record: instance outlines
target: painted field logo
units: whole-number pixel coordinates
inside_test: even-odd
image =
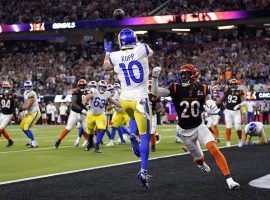
[[[270,189],[270,174],[267,175],[251,181],[250,180],[249,185],[250,185],[254,187],[261,188]]]

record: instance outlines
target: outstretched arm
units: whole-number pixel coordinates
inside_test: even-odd
[[[112,64],[110,60],[110,56],[109,58],[110,53],[112,50],[112,44],[111,40],[110,42],[107,42],[106,38],[104,41],[104,48],[106,52],[105,58],[104,59],[103,66],[104,70],[108,71],[113,70],[114,66]]]
[[[152,80],[151,93],[156,96],[166,97],[169,96],[170,92],[167,88],[159,88],[158,85],[158,79],[161,69],[160,67],[156,67],[153,69],[152,76]]]

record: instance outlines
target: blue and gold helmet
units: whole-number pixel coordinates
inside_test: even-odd
[[[112,84],[108,84],[107,87],[107,91],[109,91],[111,95],[112,96],[113,96],[115,92],[114,87]]]
[[[105,80],[100,80],[98,83],[98,89],[100,93],[103,93],[107,91],[107,84]]]
[[[97,82],[95,81],[91,81],[88,83],[88,87],[91,88],[97,88]]]
[[[256,124],[255,123],[251,123],[249,127],[249,129],[248,133],[251,134],[256,130]]]
[[[120,89],[121,87],[122,86],[118,83],[115,83],[114,86],[115,89]]]
[[[30,91],[33,90],[33,86],[31,81],[29,80],[27,80],[26,82],[25,80],[24,87],[26,91]]]
[[[134,31],[130,29],[126,28],[124,29],[119,33],[118,38],[118,42],[120,49],[124,50],[122,49],[134,48],[138,41],[137,37]]]

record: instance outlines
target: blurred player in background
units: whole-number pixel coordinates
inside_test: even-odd
[[[117,74],[121,84],[121,90],[120,101],[124,111],[127,113],[130,118],[130,122],[129,126],[130,130],[130,139],[133,152],[137,157],[141,157],[141,169],[137,176],[140,181],[142,186],[147,189],[149,185],[148,181],[149,177],[147,173],[148,167],[149,150],[150,134],[151,130],[150,123],[150,113],[148,93],[148,87],[149,67],[148,58],[152,56],[153,52],[150,47],[146,44],[139,42],[135,33],[130,29],[126,28],[121,31],[118,36],[118,43],[120,50],[118,51],[112,52],[112,42],[104,41],[104,46],[106,53],[103,66],[105,70],[114,70]],[[139,144],[137,140],[137,126],[139,131],[141,143]]]
[[[231,130],[233,123],[234,125],[238,136],[239,141],[240,143],[242,134],[241,125],[241,112],[240,110],[241,106],[245,104],[245,94],[243,90],[238,90],[238,81],[235,79],[231,79],[229,83],[229,87],[225,88],[224,95],[218,99],[217,104],[218,105],[220,105],[224,100],[226,104],[226,110],[224,111],[226,124],[226,146],[229,147],[231,146],[231,140],[230,142],[231,134]]]
[[[152,84],[152,80],[149,80],[149,99],[151,106],[152,115],[151,126],[152,124],[151,133],[151,151],[154,152],[156,151],[156,139],[157,131],[156,133],[157,123],[157,103],[161,102],[160,101],[160,97],[152,94],[151,89]]]
[[[260,122],[249,122],[245,127],[243,136],[241,145],[239,146],[242,147],[244,145],[262,144],[268,144],[269,140],[268,141],[268,137],[265,131],[263,126],[265,126]],[[251,138],[254,136],[258,136],[259,137],[259,141],[256,143],[251,142]]]
[[[215,102],[211,98],[208,87],[198,82],[200,75],[199,71],[191,64],[187,64],[180,68],[180,76],[181,84],[174,83],[169,86],[169,89],[162,88],[158,90],[158,83],[157,79],[160,70],[158,67],[153,69],[155,76],[152,76],[153,83],[152,84],[152,90],[153,94],[163,96],[171,96],[178,115],[179,132],[184,143],[194,159],[194,161],[202,171],[210,172],[210,168],[205,162],[203,153],[201,149],[200,144],[206,147],[215,160],[219,168],[225,177],[228,185],[229,189],[237,189],[241,186],[233,180],[225,157],[218,148],[214,138],[210,131],[202,122],[201,114],[203,110],[203,105],[206,104],[209,109],[211,114],[216,114],[220,111],[217,107]]]
[[[34,138],[34,135],[30,129],[33,125],[35,125],[41,116],[41,114],[40,109],[38,104],[37,95],[33,90],[33,86],[31,81],[26,81],[24,84],[25,91],[23,97],[24,95],[24,104],[18,109],[27,111],[27,113],[24,117],[20,124],[20,127],[29,139],[29,143],[27,143],[27,146],[30,148],[35,148],[39,146]]]
[[[105,109],[108,102],[109,102],[118,106],[119,107],[121,107],[120,103],[111,98],[111,94],[107,90],[107,83],[103,80],[102,80],[98,82],[98,89],[96,90],[91,90],[91,92],[87,95],[83,101],[84,105],[88,103],[90,105],[90,109],[88,113],[87,114],[87,122],[86,120],[87,128],[87,134],[89,134],[88,142],[89,142],[86,149],[88,152],[92,147],[96,147],[95,148],[94,152],[99,153],[101,153],[100,149],[100,145],[106,129],[106,122]],[[95,128],[97,128],[98,132],[95,145],[94,146],[93,139]]]
[[[208,112],[209,116],[207,118],[207,123],[206,125],[209,129],[214,135],[215,137],[215,139],[219,144],[220,140],[219,135],[219,131],[218,126],[220,118],[220,113],[214,114],[216,115],[212,115],[209,113]],[[217,101],[219,98],[219,89],[217,85],[215,86],[213,86],[212,89],[211,98],[214,100],[212,101]],[[208,107],[205,109],[210,111]]]
[[[0,94],[0,105],[1,109],[0,118],[0,136],[2,135],[7,139],[8,143],[6,146],[7,147],[8,147],[12,146],[14,142],[13,141],[10,137],[6,130],[5,130],[7,126],[11,121],[12,117],[15,116],[16,102],[18,101],[16,95],[16,94],[11,91],[11,87],[9,83],[10,82],[4,81],[2,84],[2,90]]]
[[[55,147],[57,150],[61,142],[65,137],[74,127],[77,123],[78,122],[80,121],[84,131],[85,129],[86,131],[86,119],[87,109],[85,105],[82,102],[85,97],[89,92],[86,87],[86,80],[82,79],[80,79],[77,84],[77,88],[73,89],[72,96],[72,104],[71,111],[69,115],[66,127],[63,129],[61,134],[55,144]],[[85,132],[85,137],[87,137],[86,134]]]
[[[86,128],[86,124],[84,128],[80,122],[77,123],[78,132],[78,136],[74,143],[74,146],[79,146],[80,140],[83,134],[85,134],[86,130],[83,129]],[[89,90],[90,91],[94,90],[92,89],[97,89],[97,82],[95,81],[90,81],[89,83],[88,81],[87,87]],[[86,147],[88,144],[88,135],[87,137],[82,145],[82,147]],[[90,110],[90,106],[88,103],[86,106],[87,110]]]
[[[45,125],[47,125],[47,118],[46,107],[46,103],[44,102],[43,101],[40,108],[41,110],[42,124]]]

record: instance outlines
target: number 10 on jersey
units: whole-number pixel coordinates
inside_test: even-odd
[[[134,60],[129,63],[127,67],[126,67],[125,63],[120,63],[119,66],[123,71],[125,78],[127,86],[131,85],[131,80],[135,83],[139,83],[143,82],[144,74],[143,68],[140,62],[136,60]],[[137,67],[139,71],[139,77],[136,77],[133,70],[133,67]]]

